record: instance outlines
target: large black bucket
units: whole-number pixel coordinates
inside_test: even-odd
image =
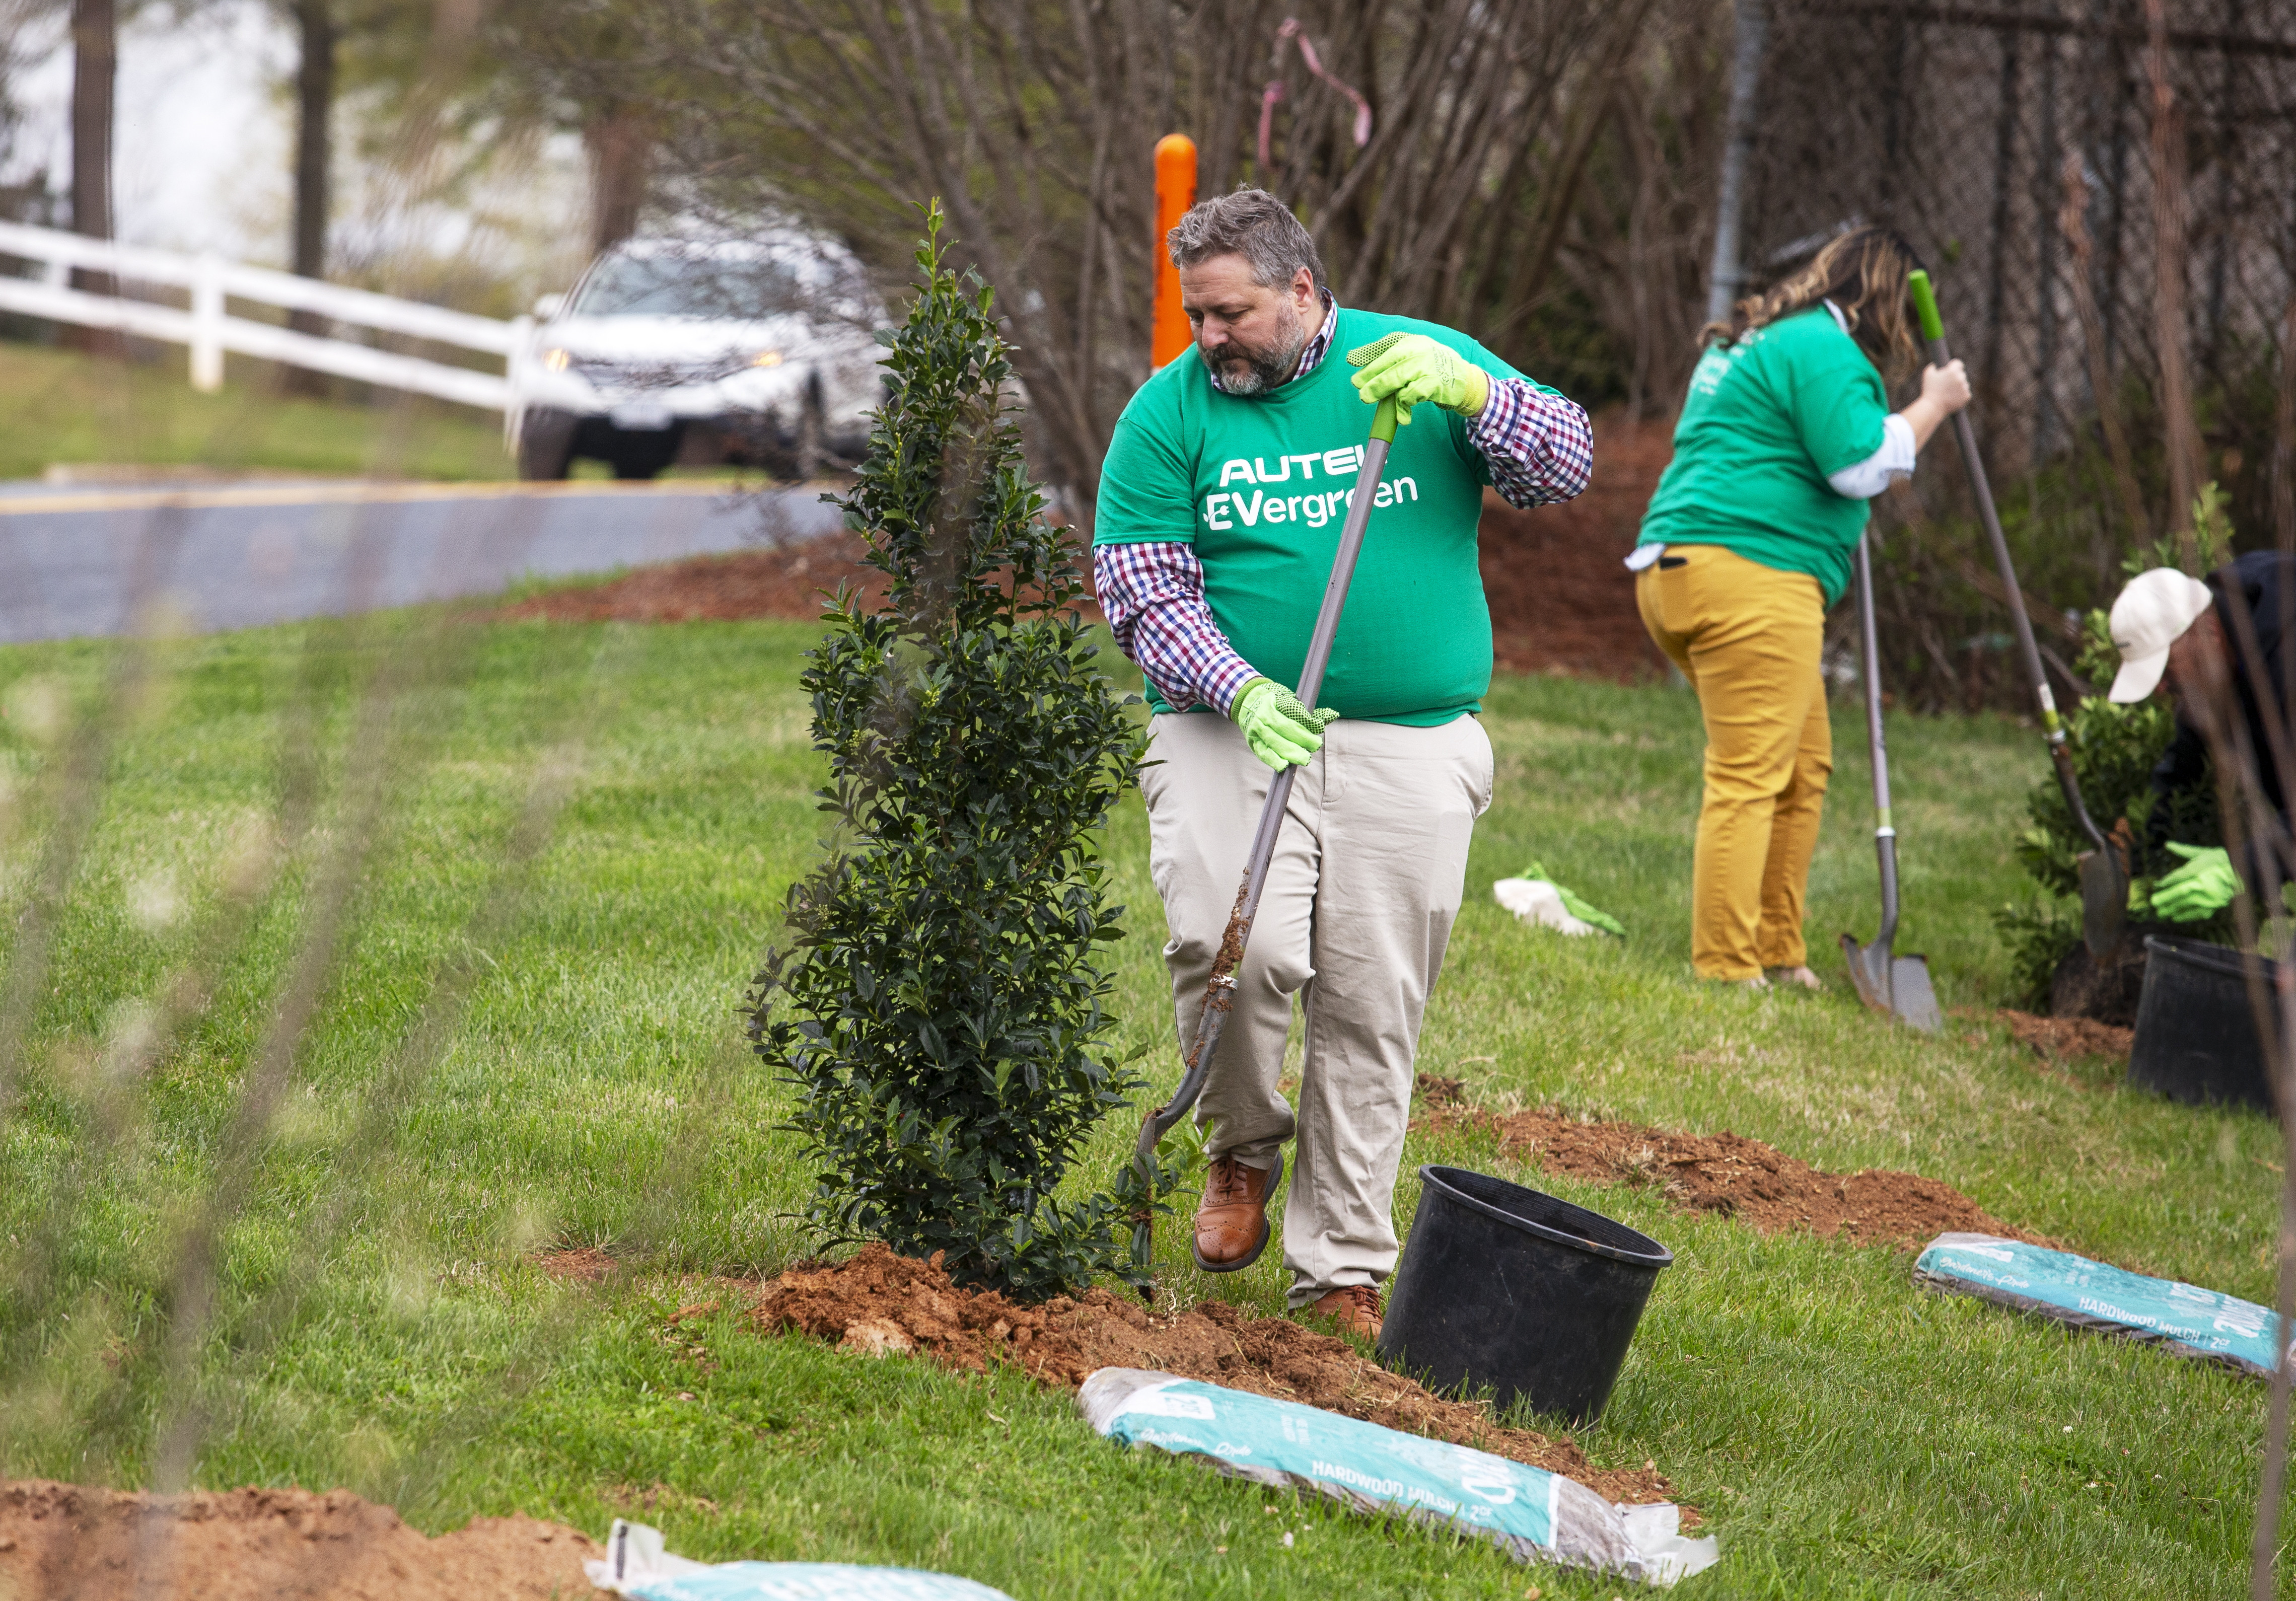
[[[1673,1260],[1669,1250],[1637,1231],[1556,1198],[1472,1171],[1431,1165],[1420,1168],[1423,1191],[1390,1295],[1379,1346],[1382,1358],[1441,1389],[1489,1385],[1501,1408],[1526,1397],[1534,1409],[1587,1424],[1601,1415],[1659,1271]]]
[[[2274,1112],[2272,1083],[2246,987],[2245,960],[2238,951],[2174,937],[2147,937],[2147,957],[2131,1053],[2129,1083],[2186,1104],[2229,1103]],[[2266,984],[2276,990],[2280,965],[2267,957],[2262,963]]]

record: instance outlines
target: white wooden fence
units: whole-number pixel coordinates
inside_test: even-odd
[[[503,357],[507,365],[528,341],[531,318],[500,321],[221,259],[122,245],[52,229],[0,222],[0,256],[44,264],[41,279],[0,275],[0,309],[188,346],[192,387],[209,393],[222,387],[226,350],[381,386],[426,394],[483,409],[505,411],[510,391],[504,376],[226,315],[227,298],[314,313],[338,323]],[[97,295],[68,286],[73,267],[111,275],[121,295]],[[189,310],[126,293],[152,284],[189,291]]]

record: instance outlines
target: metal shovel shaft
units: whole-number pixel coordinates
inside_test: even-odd
[[[2077,828],[2098,850],[2109,849],[2104,836],[2085,809],[2067,740],[2067,732],[2055,705],[1968,413],[1965,408],[1951,416],[1951,426],[2006,596],[2021,661],[2031,683],[2057,776]],[[1921,308],[1928,360],[1934,365],[1944,365],[1952,359],[1925,273],[1915,273],[1914,294]]]
[[[1242,879],[1209,979],[1194,1039],[1184,1063],[1184,1076],[1169,1101],[1145,1117],[1136,1149],[1136,1162],[1144,1178],[1151,1171],[1154,1149],[1162,1137],[1192,1108],[1200,1095],[1234,998],[1236,971],[1243,956],[1298,769],[1288,766],[1275,774],[1254,835]],[[1301,705],[1314,708],[1328,663],[1375,496],[1386,464],[1396,424],[1392,399],[1380,402],[1344,523],[1296,693]]]
[[[1868,539],[1862,534],[1855,554],[1855,574],[1861,628],[1861,649],[1870,757],[1876,818],[1875,841],[1880,874],[1882,915],[1874,946],[1886,952],[1891,948],[1898,920],[1899,903],[1893,818],[1883,722],[1879,649]]]
[[[2006,596],[2023,663],[2032,684],[2055,775],[2075,827],[2093,849],[2078,858],[2083,907],[2083,939],[2094,959],[2112,960],[2120,943],[2128,888],[2126,863],[2085,809],[2064,724],[2057,711],[1978,448],[1972,425],[1965,409],[1952,417],[1954,433]],[[1940,365],[1951,359],[1927,273],[1917,270],[1910,275],[1909,290],[1916,304],[1931,363]]]
[[[1935,1033],[1942,1029],[1942,1018],[1923,956],[1898,956],[1892,948],[1899,920],[1899,883],[1882,714],[1881,667],[1868,541],[1862,536],[1854,555],[1870,751],[1876,812],[1875,843],[1882,911],[1880,931],[1871,945],[1861,946],[1852,934],[1843,933],[1841,941],[1853,982],[1862,1000],[1920,1030]]]

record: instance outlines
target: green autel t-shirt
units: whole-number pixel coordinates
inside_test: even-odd
[[[1827,476],[1872,456],[1884,443],[1888,398],[1880,374],[1858,345],[1821,305],[1750,333],[1732,345],[1709,349],[1695,367],[1675,435],[1675,450],[1642,523],[1640,544],[1718,544],[1754,562],[1817,578],[1828,605],[1838,600],[1849,582],[1853,552],[1868,520],[1868,503],[1835,493]]]
[[[1332,349],[1311,374],[1256,397],[1233,397],[1218,391],[1193,349],[1167,365],[1136,392],[1119,421],[1105,463],[1097,502],[1095,545],[1167,541],[1193,544],[1202,564],[1211,613],[1238,653],[1259,672],[1290,687],[1297,685],[1374,417],[1354,386],[1343,352],[1396,331],[1430,335],[1496,377],[1521,376],[1471,338],[1415,319],[1341,309]],[[1431,727],[1478,710],[1492,672],[1492,633],[1478,563],[1477,530],[1488,469],[1459,415],[1426,404],[1398,432],[1372,513],[1318,702],[1346,717]],[[1147,697],[1157,712],[1171,710],[1152,684]]]

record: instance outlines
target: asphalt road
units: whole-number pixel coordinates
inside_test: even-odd
[[[836,527],[837,514],[811,486],[744,492],[726,482],[352,483],[334,480],[111,489],[0,482],[0,643],[122,634],[151,628],[218,630],[496,592],[521,575],[566,576],[741,548],[764,540],[813,537]]]

